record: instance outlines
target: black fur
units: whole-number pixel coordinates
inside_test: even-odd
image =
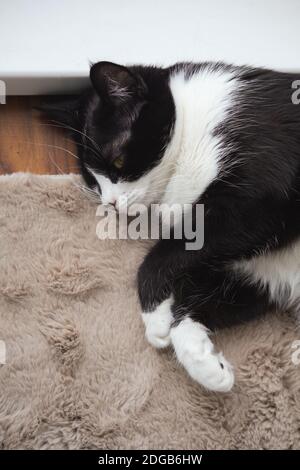
[[[103,62],[92,67],[91,76],[93,87],[54,118],[86,134],[88,138],[75,131],[82,172],[87,184],[92,187],[97,183],[86,169],[87,165],[117,181],[120,176],[131,181],[138,178],[159,162],[170,137],[175,117],[174,103],[168,85],[170,73],[183,68],[187,77],[202,68],[209,67],[232,71],[242,84],[228,119],[214,131],[221,138],[224,149],[223,164],[231,170],[220,175],[199,198],[198,202],[205,204],[205,246],[198,252],[185,250],[185,240],[160,240],[146,257],[138,272],[138,288],[143,311],[151,311],[173,292],[175,303],[173,309],[175,321],[179,321],[187,313],[211,329],[220,328],[250,320],[264,313],[270,305],[268,292],[251,283],[231,269],[233,262],[287,246],[300,236],[300,107],[291,102],[292,82],[297,79],[296,75],[246,67],[235,67],[223,64],[177,64],[172,68],[139,67],[119,68]],[[109,78],[128,89],[128,96],[109,98]],[[124,169],[117,171],[111,164],[118,144],[126,161]],[[128,134],[123,144],[119,144],[123,131]]]

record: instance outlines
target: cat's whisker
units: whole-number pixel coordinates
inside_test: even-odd
[[[61,146],[51,144],[35,142],[31,141],[22,141],[21,144],[36,145],[43,146],[56,149],[61,150],[67,153],[77,160],[80,158],[71,151]]]
[[[85,138],[89,140],[95,147],[98,151],[100,153],[101,153],[101,149],[100,147],[95,140],[85,133],[69,125],[67,125],[59,121],[57,121],[53,120],[54,123],[61,125],[61,127],[67,129],[71,130],[80,134]]]
[[[80,131],[75,129],[76,128],[71,128],[73,129],[69,129],[84,135],[86,138],[90,139],[95,147],[95,149],[87,145],[82,143],[76,142],[76,145],[83,147],[91,151],[98,158],[103,162],[103,158],[100,152],[101,152],[100,148],[97,145],[95,141],[85,134]],[[46,126],[59,128],[64,129],[68,129],[70,128],[65,125],[64,125],[43,123],[38,125],[42,126]],[[75,143],[74,141],[70,139],[66,139],[67,141]]]
[[[73,156],[76,160],[78,157],[70,151],[60,146],[49,144],[33,142],[28,141],[24,141],[23,143],[33,145],[31,144],[38,145],[46,146],[48,147],[62,150]],[[96,195],[99,203],[99,196],[97,192],[92,190],[86,186],[81,185],[77,183],[72,180],[72,184],[78,189],[85,192],[85,194],[87,194],[91,195],[92,193],[96,201]],[[54,167],[55,167],[59,174],[64,175],[62,176],[67,175],[58,164],[58,163],[54,161],[54,160],[50,154],[47,154],[47,156],[50,160]]]

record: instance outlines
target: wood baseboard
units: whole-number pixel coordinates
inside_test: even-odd
[[[75,147],[73,143],[60,128],[56,127],[48,122],[34,109],[43,99],[43,97],[31,96],[8,96],[6,104],[0,104],[0,174],[11,173],[21,171],[43,174],[78,173],[76,158],[71,154],[75,152]]]

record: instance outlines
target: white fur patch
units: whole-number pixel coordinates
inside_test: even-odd
[[[257,283],[264,289],[268,289],[271,301],[275,302],[280,307],[288,307],[299,303],[300,299],[300,239],[290,246],[283,249],[257,256],[249,260],[236,262],[234,264],[234,268],[247,276],[250,282]]]
[[[178,72],[170,79],[170,87],[175,104],[176,112],[176,118],[173,137],[163,158],[177,163],[173,165],[173,172],[164,194],[163,201],[169,204],[179,203],[184,204],[194,203],[217,176],[220,170],[222,152],[220,146],[220,139],[212,133],[224,119],[229,108],[232,103],[233,93],[238,87],[237,80],[233,78],[231,73],[208,68],[193,74],[190,78],[186,79],[183,71]]]
[[[171,310],[171,306],[173,302],[173,298],[171,297],[164,301],[157,307],[155,311],[141,314],[146,328],[145,333],[146,337],[150,344],[157,348],[162,348],[167,347],[170,343],[170,332],[172,320],[173,319]]]
[[[214,352],[214,347],[208,335],[207,329],[199,323],[193,321],[189,318],[185,318],[179,325],[171,329],[171,341],[174,347],[178,360],[182,364],[193,379],[208,389],[213,391],[224,392],[228,392],[232,387],[234,383],[234,375],[232,367],[222,354]]]

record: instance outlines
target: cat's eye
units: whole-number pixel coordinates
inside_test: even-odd
[[[118,169],[120,169],[124,166],[125,160],[123,156],[119,156],[113,161],[113,165]]]

